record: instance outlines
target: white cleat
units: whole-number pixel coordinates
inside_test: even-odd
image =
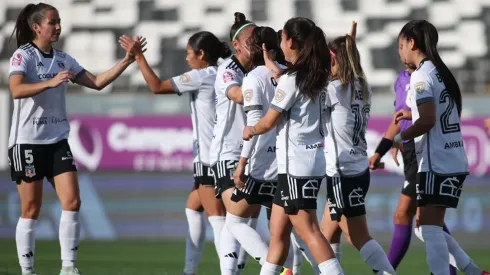
[[[60,275],[81,275],[81,273],[77,268],[73,267],[63,267],[61,270]]]

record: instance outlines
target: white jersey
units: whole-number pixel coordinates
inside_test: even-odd
[[[34,96],[29,98],[15,99],[9,142],[9,148],[17,144],[52,144],[64,139],[68,139],[70,127],[67,119],[65,98],[65,94],[67,89],[67,83],[63,83],[55,88],[49,88]],[[65,53],[54,49],[49,53],[45,53],[41,51],[32,43],[28,43],[18,48],[14,53],[10,61],[9,76],[16,75],[24,75],[24,83],[32,84],[50,80],[56,76],[59,72],[69,70],[76,76],[86,71],[72,57]]]
[[[216,101],[216,116],[214,128],[213,140],[211,145],[210,160],[212,166],[217,162],[225,160],[239,160],[243,143],[242,135],[246,120],[242,105],[237,104],[228,98],[228,93],[231,88],[241,86],[246,72],[234,55],[231,58],[225,61],[218,67],[215,85]]]
[[[350,84],[344,91],[342,84],[339,80],[333,80],[328,86],[326,97],[326,106],[327,108],[325,125],[327,130],[327,134],[325,140],[325,151],[327,176],[331,177],[338,176],[357,176],[365,172],[368,168],[367,145],[365,136],[367,125],[370,115],[371,91],[368,91],[368,98],[364,98],[364,94],[358,81],[355,82],[355,87],[354,92]]]
[[[254,126],[266,113],[274,96],[277,83],[274,79],[271,71],[264,66],[258,66],[247,74],[243,81],[242,89],[244,101],[244,110],[247,115],[247,126]],[[277,181],[276,144],[276,132],[273,128],[271,131],[259,136],[255,136],[250,140],[244,142],[241,156],[248,158],[248,163],[246,169],[246,174],[257,180],[273,181]]]
[[[468,163],[464,148],[459,118],[456,105],[447,91],[445,86],[439,75],[437,70],[431,61],[425,60],[417,70],[412,73],[410,83],[410,105],[412,112],[412,122],[415,123],[420,117],[417,106],[426,102],[433,102],[436,110],[436,122],[433,128],[425,134],[415,138],[415,146],[418,164],[418,172],[431,172],[435,174],[448,175],[465,174],[469,173]]]
[[[323,125],[322,110],[325,103],[325,97],[323,92],[313,101],[308,97],[302,94],[296,86],[295,81],[296,75],[283,75],[280,79],[274,98],[271,104],[271,108],[283,114],[277,126],[277,137],[276,148],[278,168],[278,174],[286,174],[291,177],[300,178],[321,178],[325,176],[325,157],[323,151]]]
[[[209,153],[211,145],[213,133],[215,112],[215,97],[214,84],[215,84],[217,68],[212,66],[203,69],[193,70],[171,79],[172,85],[175,91],[179,96],[188,92],[190,96],[191,117],[193,126],[193,142],[194,162],[198,162],[210,167]]]

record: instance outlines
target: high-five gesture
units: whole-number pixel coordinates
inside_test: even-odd
[[[120,37],[119,42],[122,48],[126,50],[126,56],[132,60],[132,61],[142,55],[146,51],[145,47],[147,43],[145,38],[141,36],[137,36],[136,41],[125,35],[124,35]]]

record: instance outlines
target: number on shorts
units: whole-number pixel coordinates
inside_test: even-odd
[[[358,146],[361,141],[366,145],[366,141],[365,136],[367,126],[368,118],[370,111],[370,106],[369,104],[365,105],[361,109],[359,104],[352,104],[351,106],[351,110],[355,117],[354,130],[354,134],[352,140],[354,146]]]
[[[439,104],[448,103],[446,108],[444,112],[442,114],[440,118],[441,128],[443,134],[453,133],[458,132],[460,132],[460,124],[458,123],[451,123],[449,122],[452,111],[454,107],[454,101],[449,94],[445,88],[441,93],[439,99]]]
[[[26,150],[24,151],[25,155],[25,160],[26,164],[32,164],[33,162],[33,157],[32,150]]]

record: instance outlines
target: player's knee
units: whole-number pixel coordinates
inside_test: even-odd
[[[351,234],[350,237],[350,244],[354,247],[359,250],[369,241],[372,239],[372,238],[368,232],[360,232],[362,233]]]
[[[394,218],[394,224],[405,225],[411,224],[413,216],[407,211],[399,211],[397,210],[394,214],[393,220]]]
[[[61,204],[63,210],[68,211],[79,211],[81,206],[81,200],[79,197],[75,197],[67,200],[62,201]]]
[[[38,219],[42,204],[42,202],[43,201],[34,199],[26,202],[23,202],[22,212],[21,214],[22,218],[27,219]]]

